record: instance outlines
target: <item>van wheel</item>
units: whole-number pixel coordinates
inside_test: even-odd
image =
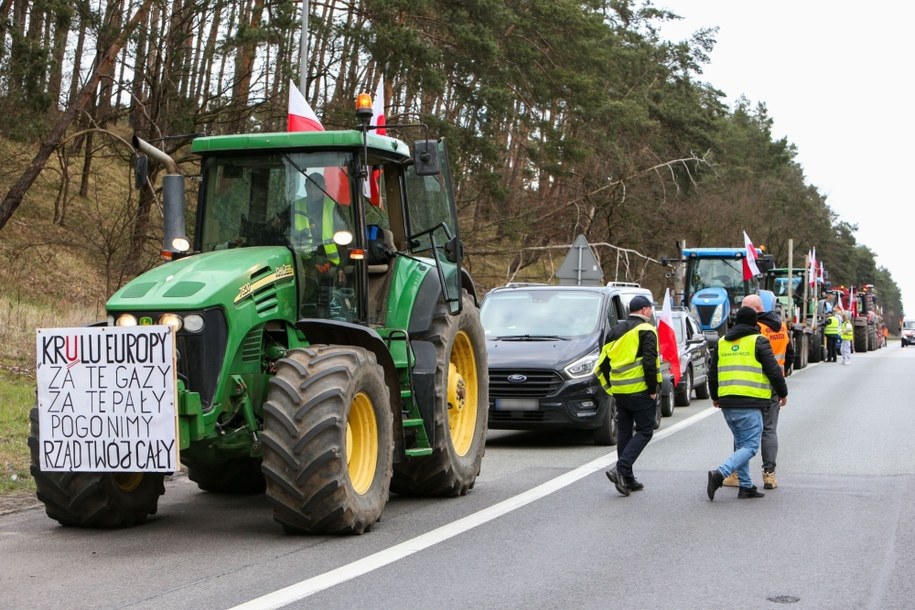
[[[596,445],[605,446],[609,446],[616,445],[618,441],[618,424],[615,400],[608,396],[608,407],[604,417],[599,427],[594,430],[594,441]]]

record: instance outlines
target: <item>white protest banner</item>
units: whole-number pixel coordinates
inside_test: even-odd
[[[95,327],[38,329],[36,348],[37,367],[36,372],[39,419],[39,456],[41,471],[150,472],[173,472],[178,470],[176,378],[174,333],[166,326],[125,327],[101,326]]]

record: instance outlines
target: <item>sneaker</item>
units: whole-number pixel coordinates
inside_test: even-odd
[[[774,471],[771,472],[763,471],[763,480],[765,489],[774,489],[778,487],[776,476]]]
[[[765,494],[759,491],[755,485],[750,487],[739,487],[738,498],[743,499],[759,498],[764,497]]]
[[[644,489],[644,485],[633,476],[625,479],[626,485],[630,491],[639,491]]]
[[[715,492],[722,486],[724,477],[717,468],[708,472],[707,494],[711,502],[714,500]]]
[[[724,486],[735,487],[739,487],[739,480],[736,471],[731,473],[731,474],[724,478],[723,483]]]
[[[605,473],[609,480],[614,483],[616,490],[623,496],[627,497],[630,495],[630,491],[626,484],[626,483],[615,467],[613,467]]]

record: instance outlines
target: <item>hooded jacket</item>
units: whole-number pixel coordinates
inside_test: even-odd
[[[773,310],[768,312],[758,313],[757,322],[764,324],[773,331],[779,331],[782,326],[782,322],[778,315]],[[795,350],[793,344],[789,341],[786,348],[784,370],[784,376],[790,376],[795,358]]]
[[[763,410],[768,408],[771,401],[767,399],[742,396],[724,396],[719,399],[718,390],[718,349],[716,345],[712,352],[709,374],[709,387],[712,400],[718,402],[719,408],[755,408]],[[759,362],[774,391],[780,398],[787,397],[788,391],[783,373],[773,353],[768,340],[760,334],[756,341],[755,357]],[[737,324],[727,332],[724,338],[729,341],[735,341],[748,335],[759,334],[759,328],[755,325]]]

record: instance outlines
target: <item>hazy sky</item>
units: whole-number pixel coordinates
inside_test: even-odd
[[[915,317],[915,267],[911,264],[912,234],[906,221],[910,208],[911,151],[915,148],[913,76],[915,72],[915,38],[911,34],[915,4],[878,0],[857,4],[820,0],[776,0],[749,2],[737,0],[654,0],[653,4],[683,16],[684,20],[663,29],[668,38],[681,39],[701,27],[718,27],[718,41],[701,78],[727,94],[729,106],[742,94],[754,104],[764,102],[773,121],[773,136],[794,143],[808,183],[816,187],[840,219],[859,226],[855,239],[876,253],[878,265],[887,268],[902,292],[903,304],[909,315]]]

